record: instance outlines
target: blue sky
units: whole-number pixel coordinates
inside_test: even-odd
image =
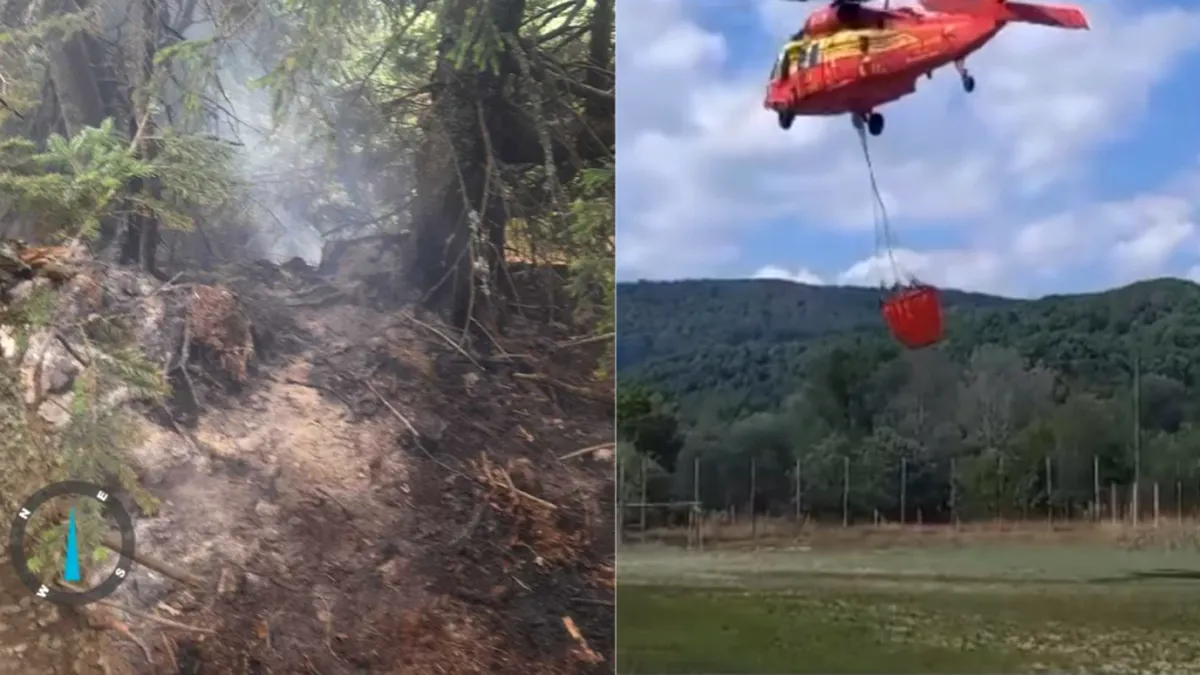
[[[1078,4],[1090,15],[1092,31],[1068,31],[1013,23],[967,62],[979,86],[968,96],[950,67],[919,83],[917,93],[883,108],[888,128],[871,142],[877,173],[891,216],[901,270],[940,285],[1022,296],[1101,289],[1156,275],[1200,278],[1200,2],[1089,0]],[[820,4],[762,0],[620,0],[617,12],[618,275],[621,280],[768,276],[817,283],[873,284],[890,274],[875,245],[868,179],[853,129],[845,118],[800,118],[788,133],[778,129],[773,115],[760,107],[765,79],[780,44]]]

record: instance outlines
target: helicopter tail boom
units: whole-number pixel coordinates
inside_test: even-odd
[[[1075,7],[1067,6],[1044,5],[1016,2],[1006,2],[1001,5],[1001,16],[1008,21],[1029,23],[1047,26],[1071,29],[1089,29],[1088,19],[1083,11]]]
[[[1003,21],[1027,23],[1070,29],[1088,29],[1089,25],[1087,17],[1082,10],[1072,6],[1048,5],[1000,0],[921,0],[921,5],[928,11],[938,13],[980,15],[993,15]]]

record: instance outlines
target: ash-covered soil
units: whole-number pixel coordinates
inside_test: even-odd
[[[158,514],[138,518],[139,553],[172,566],[177,580],[140,565],[104,610],[114,618],[102,639],[124,662],[103,671],[153,674],[602,673],[613,669],[612,386],[591,378],[604,344],[571,345],[572,331],[561,325],[513,318],[503,336],[474,336],[474,348],[459,347],[460,334],[409,307],[379,308],[354,280],[322,275],[299,264],[257,264],[189,281],[195,284],[219,283],[233,289],[253,329],[255,354],[241,383],[201,346],[192,345],[185,371],[176,372],[175,418],[148,414],[136,460],[146,488],[163,502]]]

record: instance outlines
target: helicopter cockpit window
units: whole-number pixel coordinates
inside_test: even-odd
[[[782,78],[783,74],[783,64],[787,57],[786,51],[783,51],[775,61],[772,67],[770,78],[773,81]]]

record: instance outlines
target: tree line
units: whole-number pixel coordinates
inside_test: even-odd
[[[1157,373],[1142,373],[1140,355],[1130,352],[1128,386],[1101,393],[1081,387],[1049,368],[1030,362],[1012,348],[987,343],[958,360],[947,350],[906,351],[890,359],[852,345],[836,347],[814,362],[801,387],[773,409],[755,412],[727,424],[715,419],[683,422],[673,398],[644,383],[621,383],[617,402],[623,499],[628,503],[641,501],[643,475],[647,502],[689,500],[696,494],[706,510],[750,507],[752,488],[756,513],[792,513],[798,491],[806,516],[824,519],[870,519],[877,510],[893,521],[905,517],[912,523],[920,513],[927,521],[1054,512],[1081,515],[1093,507],[1097,486],[1149,486],[1157,481],[1173,490],[1180,483],[1193,490],[1200,480],[1200,442],[1194,405],[1181,382]],[[697,485],[692,482],[697,459],[703,468]]]

